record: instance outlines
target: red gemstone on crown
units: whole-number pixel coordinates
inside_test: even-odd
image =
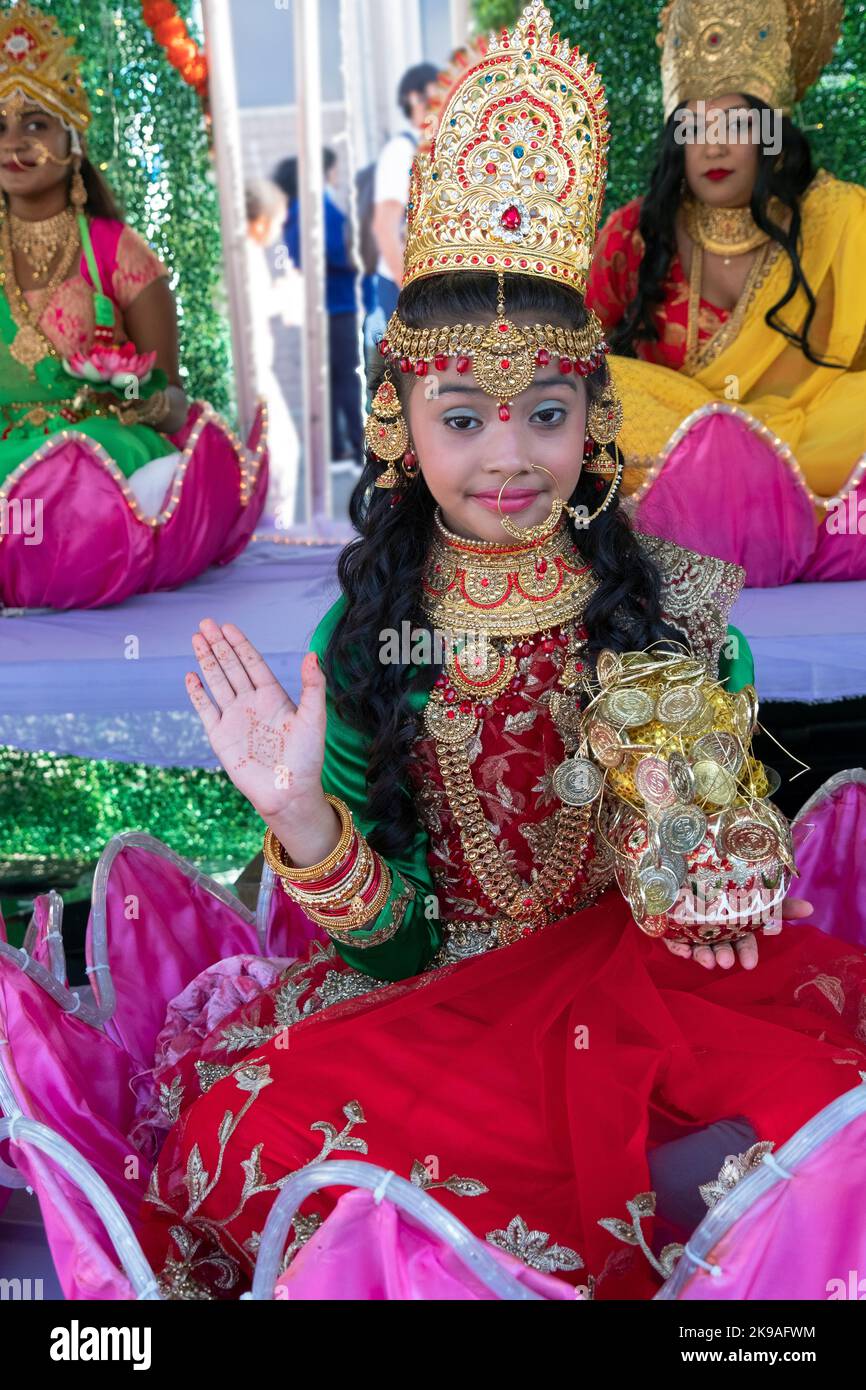
[[[490,175],[495,175],[497,171],[496,165],[492,161],[485,164],[485,172]]]
[[[541,347],[536,354],[536,363],[540,366],[547,366],[550,362],[550,355],[549,351]]]
[[[499,417],[501,421],[506,422],[511,419],[509,406],[504,404],[499,406]]]
[[[522,223],[522,216],[518,208],[513,206],[506,209],[501,218],[501,225],[507,230],[515,231],[519,229]]]
[[[465,374],[471,369],[471,359],[463,355],[457,357],[456,369],[459,374]]]
[[[506,358],[502,358],[500,364],[500,366],[503,371],[508,371],[511,365],[510,359]],[[612,418],[610,415],[608,418]]]
[[[448,359],[446,355],[442,354],[437,354],[434,359],[434,364],[436,372],[443,372],[447,369]]]

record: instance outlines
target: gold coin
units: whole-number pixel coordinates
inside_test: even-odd
[[[597,798],[603,784],[603,778],[595,764],[584,758],[569,758],[558,766],[553,775],[552,782],[555,793],[566,805],[580,807],[588,804]]]
[[[704,801],[716,806],[728,806],[736,798],[736,782],[731,773],[717,762],[709,758],[700,760],[693,765],[695,780],[695,796],[698,801]]]
[[[699,713],[704,703],[704,698],[700,690],[694,686],[675,686],[666,690],[659,696],[656,706],[656,716],[659,721],[677,728],[687,723]]]
[[[631,904],[633,915],[637,925],[642,932],[650,937],[657,938],[665,936],[670,924],[666,915],[654,915],[636,910],[634,904]]]
[[[698,738],[690,751],[693,762],[708,759],[716,762],[733,774],[738,774],[742,766],[745,756],[742,744],[733,734],[722,731],[713,731]]]
[[[724,854],[752,863],[762,862],[778,851],[778,836],[772,827],[746,807],[727,812],[723,821],[720,838]]]
[[[679,885],[673,872],[667,865],[650,865],[639,871],[638,875],[647,914],[653,916],[659,916],[669,911],[675,904],[679,895]]]
[[[648,692],[638,689],[620,689],[607,694],[603,702],[604,713],[615,726],[628,728],[640,726],[652,720],[654,703]]]
[[[681,751],[675,750],[669,755],[668,766],[672,787],[680,802],[687,802],[692,799],[694,792],[694,776],[687,758]]]
[[[743,743],[747,743],[751,738],[757,723],[758,709],[757,694],[753,685],[745,685],[734,697],[732,715],[735,730]]]
[[[593,754],[601,765],[607,768],[618,767],[623,761],[625,754],[625,749],[616,730],[608,723],[599,719],[593,719],[588,725],[588,738]]]
[[[707,818],[698,807],[691,805],[677,805],[664,812],[659,821],[659,838],[664,849],[672,853],[684,855],[693,851],[703,842],[707,829]]]
[[[621,662],[618,654],[606,649],[599,653],[596,662],[596,673],[599,683],[604,686],[610,684],[620,670]]]
[[[634,773],[635,786],[641,797],[647,802],[656,807],[666,807],[675,803],[677,799],[672,787],[668,766],[664,759],[650,755],[640,759]]]

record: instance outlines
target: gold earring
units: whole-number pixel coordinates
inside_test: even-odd
[[[599,399],[590,401],[587,411],[587,432],[599,444],[603,446],[613,443],[623,424],[624,414],[622,403],[613,384],[609,382]]]
[[[393,488],[401,478],[394,465],[396,461],[406,456],[409,451],[408,433],[398,394],[388,372],[378,389],[365,424],[365,439],[371,454],[387,463],[388,467],[375,481],[375,486],[382,488]]]
[[[81,157],[76,157],[74,161],[74,170],[70,185],[70,202],[75,210],[83,210],[87,201],[87,193],[81,170]]]
[[[577,509],[568,508],[577,526],[585,529],[611,505],[618,491],[624,471],[624,457],[615,443],[613,447],[615,456],[612,460],[604,448],[600,450],[598,456],[591,464],[585,463],[583,471],[589,473],[596,474],[610,479],[610,484],[603,502],[590,516],[582,516]]]

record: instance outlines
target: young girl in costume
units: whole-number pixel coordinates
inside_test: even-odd
[[[72,46],[49,14],[19,3],[0,12],[0,500],[8,504],[38,497],[46,515],[42,543],[9,558],[17,538],[0,530],[0,603],[24,606],[87,606],[120,600],[128,593],[189,577],[221,556],[229,532],[242,513],[237,464],[243,452],[225,427],[192,430],[203,407],[191,405],[181,385],[176,312],[167,268],[123,218],[103,177],[87,156],[85,137],[92,116]],[[212,538],[204,544],[180,527],[180,555],[156,531],[177,511],[173,536],[186,509],[182,484],[197,495],[198,524],[212,525]]]
[[[635,498],[641,527],[745,566],[749,586],[866,578],[866,546],[856,520],[866,459],[866,309],[860,269],[866,249],[866,190],[815,168],[807,137],[792,119],[792,108],[818,76],[832,53],[841,22],[842,0],[745,0],[674,0],[661,15],[662,76],[666,125],[646,195],[613,212],[600,231],[586,298],[609,334],[626,414],[621,443],[627,464],[623,490]]]
[[[236,1297],[246,1288],[268,1211],[289,1175],[315,1159],[357,1153],[426,1187],[478,1235],[533,1265],[614,1299],[652,1297],[671,1265],[664,1235],[687,1236],[707,1207],[698,1187],[715,1179],[729,1151],[746,1153],[741,1172],[855,1082],[866,1051],[858,1023],[866,989],[866,954],[794,921],[810,904],[783,896],[790,876],[787,827],[766,799],[767,775],[747,751],[755,710],[747,646],[726,623],[743,575],[732,566],[632,532],[617,503],[619,410],[599,326],[581,300],[604,186],[607,125],[601,81],[588,61],[552,35],[547,10],[534,0],[512,32],[483,44],[444,96],[437,131],[415,163],[404,285],[373,382],[368,464],[352,501],[359,536],[340,557],[342,596],[316,628],[297,707],[238,628],[205,620],[192,642],[206,683],[190,674],[187,688],[221,763],[268,824],[264,854],[318,936],[270,985],[243,975],[244,1003],[218,969],[197,978],[170,1012],[153,1073],[165,1135],[140,1217],[142,1242],[169,1298]],[[769,929],[759,944],[745,917],[704,912],[697,891],[722,882],[725,896],[761,887]],[[334,1205],[333,1191],[304,1203],[291,1246],[295,1251]],[[651,1259],[621,1236],[627,1202],[639,1194]],[[838,1009],[809,984],[818,976],[845,980]],[[123,888],[151,900],[149,886],[126,877]],[[434,640],[445,633],[459,636],[437,658]],[[675,910],[688,886],[694,906]]]

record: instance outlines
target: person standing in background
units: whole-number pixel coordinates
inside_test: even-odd
[[[411,168],[421,131],[429,113],[431,101],[436,91],[439,73],[434,64],[424,62],[410,68],[400,80],[397,99],[408,125],[384,145],[377,162],[375,180],[373,232],[379,249],[377,273],[377,291],[378,305],[387,322],[396,307],[402,276],[406,216]]]
[[[358,376],[359,354],[356,287],[358,272],[353,256],[350,219],[336,199],[339,171],[337,155],[326,147],[323,151],[325,256],[326,270],[325,298],[328,324],[332,457],[336,460],[350,459],[361,464],[363,453],[363,424],[360,381]],[[283,240],[292,260],[299,268],[301,263],[300,225],[296,158],[282,161],[274,175],[275,181],[288,196],[288,209]]]
[[[265,511],[267,515],[275,517],[278,525],[291,526],[295,513],[300,449],[298,435],[283,391],[275,372],[275,342],[272,319],[278,315],[286,325],[298,322],[299,297],[296,271],[273,280],[268,263],[267,249],[278,240],[285,220],[287,204],[286,195],[275,183],[265,179],[253,179],[245,184],[247,230],[246,246],[256,390],[268,403],[268,436],[270,479]]]

